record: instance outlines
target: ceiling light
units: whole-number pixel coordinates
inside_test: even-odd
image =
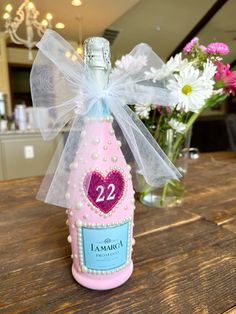
[[[82,1],[80,0],[72,0],[71,3],[73,6],[81,6],[82,5]]]
[[[47,21],[48,20],[52,20],[53,19],[53,15],[51,13],[47,13],[46,16]]]
[[[48,27],[48,22],[45,18],[44,20],[42,20],[41,24],[46,27],[47,25]]]
[[[66,51],[65,54],[66,58],[71,58],[71,54],[72,55],[70,51]]]
[[[83,54],[83,48],[82,47],[78,47],[76,51],[78,55],[82,56]]]
[[[54,26],[58,29],[64,29],[65,27],[66,26],[62,23],[60,22],[58,23]]]
[[[13,8],[11,4],[7,4],[5,8],[6,11],[10,13],[11,12]]]
[[[34,9],[35,7],[33,3],[31,2],[28,3],[28,8],[30,9]]]
[[[11,15],[7,12],[5,12],[3,16],[3,19],[7,20],[10,16]]]

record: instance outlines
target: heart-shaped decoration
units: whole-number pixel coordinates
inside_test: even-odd
[[[108,173],[105,178],[100,172],[94,171],[87,174],[84,180],[84,189],[87,196],[91,203],[102,212],[105,214],[109,213],[111,211],[121,198],[124,192],[125,182],[124,178],[120,172],[116,170],[112,170],[112,171]]]

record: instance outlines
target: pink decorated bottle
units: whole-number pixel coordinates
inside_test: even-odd
[[[121,142],[117,140],[113,125],[113,119],[106,104],[100,99],[86,117],[77,152],[75,158],[70,166],[71,170],[66,197],[68,201],[68,222],[70,234],[67,239],[71,243],[73,263],[72,273],[76,281],[85,287],[98,290],[112,289],[124,283],[131,275],[133,270],[132,255],[133,236],[134,192],[130,172],[131,168],[126,162],[121,149]],[[109,79],[110,65],[110,54],[109,43],[105,38],[94,37],[85,41],[85,65],[91,72],[94,79],[101,89],[105,88]]]

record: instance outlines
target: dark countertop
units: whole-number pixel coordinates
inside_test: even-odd
[[[191,160],[186,180],[187,189],[183,205],[177,208],[161,209],[149,208],[137,202],[134,231],[136,240],[133,257],[134,263],[134,274],[123,286],[110,291],[92,291],[82,287],[73,280],[70,270],[71,262],[69,245],[66,239],[68,234],[65,211],[61,208],[50,206],[35,200],[35,195],[42,178],[29,178],[0,182],[0,239],[1,245],[0,262],[0,313],[125,313],[192,314],[197,313],[201,314],[236,313],[236,153],[222,153],[202,154],[199,160]]]

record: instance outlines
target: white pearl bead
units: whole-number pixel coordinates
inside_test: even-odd
[[[73,216],[73,211],[70,211],[69,215],[72,216]]]
[[[114,130],[112,128],[109,132],[110,135],[113,135],[114,134]]]
[[[76,226],[80,227],[82,224],[83,223],[79,220],[77,221],[76,222]]]
[[[69,200],[70,198],[70,193],[68,191],[65,195],[66,200]]]
[[[81,133],[81,137],[84,137],[86,135],[86,131],[84,129]]]
[[[93,140],[94,145],[95,144],[99,144],[100,142],[100,140],[101,139],[97,138]]]
[[[73,259],[73,254],[71,254],[71,259]]]
[[[86,272],[88,270],[86,266],[83,266],[82,269],[83,272]]]
[[[117,156],[113,156],[112,159],[113,162],[117,162],[118,159]]]
[[[83,207],[83,203],[82,202],[78,202],[76,206],[77,209],[81,209]]]
[[[66,223],[66,225],[69,225],[69,222],[67,218]]]
[[[131,170],[131,166],[128,164],[127,163],[127,167],[129,171]]]
[[[135,245],[135,241],[136,242],[134,238],[132,240],[132,245]]]
[[[107,150],[108,148],[105,144],[103,147],[104,150]]]
[[[95,160],[98,159],[98,154],[97,153],[93,153],[91,156],[91,158]]]
[[[71,243],[72,241],[71,235],[70,234],[67,238],[68,243]]]
[[[119,147],[123,146],[122,145],[121,141],[117,141]]]

